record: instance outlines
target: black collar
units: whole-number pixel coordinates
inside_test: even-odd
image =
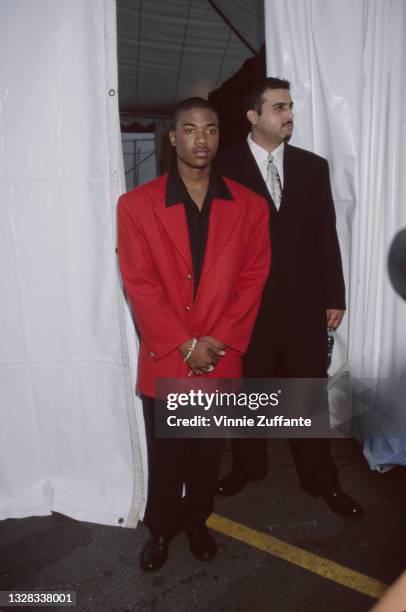
[[[168,174],[166,192],[166,207],[178,204],[185,203],[186,200],[190,200],[190,197],[175,164],[175,167],[170,170]],[[211,202],[213,199],[232,200],[234,199],[228,188],[221,175],[217,174],[212,169],[210,176],[208,191],[206,196]]]

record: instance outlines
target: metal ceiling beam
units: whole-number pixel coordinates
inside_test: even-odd
[[[191,9],[193,0],[189,0],[188,10],[187,12],[186,21],[183,38],[181,49],[180,58],[178,65],[178,69],[177,73],[175,89],[173,101],[176,105],[177,99],[181,74],[183,66],[183,61],[186,42],[187,35],[189,26]]]
[[[258,53],[250,44],[230,21],[222,11],[218,8],[213,0],[207,0],[210,5],[217,13],[226,24],[233,32],[244,45],[251,51],[255,57]]]

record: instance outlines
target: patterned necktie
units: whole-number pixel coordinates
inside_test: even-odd
[[[276,208],[279,210],[282,196],[282,192],[280,179],[278,171],[271,153],[268,156],[267,177],[266,182],[270,192],[271,196]]]

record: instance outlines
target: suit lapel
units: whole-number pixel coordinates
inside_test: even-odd
[[[224,246],[230,235],[233,231],[235,224],[241,212],[241,206],[238,200],[223,200],[217,198],[213,200],[210,214],[209,229],[208,237],[203,265],[200,282],[200,286],[211,267],[216,261],[220,252]]]
[[[159,195],[159,202],[155,209],[155,213],[159,218],[173,245],[188,265],[192,270],[192,260],[187,222],[185,210],[183,204],[166,207],[165,200],[165,188],[164,193]]]
[[[247,143],[244,143],[243,148],[242,163],[242,170],[244,174],[245,180],[244,184],[259,194],[268,199],[271,199],[265,182],[262,176],[254,157],[251,152]]]
[[[300,160],[295,153],[295,148],[289,145],[285,145],[284,156],[284,185],[282,203],[284,209],[295,207],[303,200],[303,194],[307,179]]]
[[[290,178],[292,174],[292,165],[291,149],[288,144],[285,144],[283,160],[284,185],[282,195],[282,204],[285,208],[288,201],[292,185]]]
[[[236,222],[241,212],[241,205],[238,199],[226,200],[215,198],[212,202],[209,225],[209,230],[203,266],[200,281],[200,286],[208,272],[217,259],[221,250],[233,231]],[[193,269],[188,228],[184,205],[175,205],[167,207],[165,202],[166,184],[165,180],[162,193],[158,195],[157,204],[154,209],[154,213],[158,216],[174,247],[185,261],[191,270]]]
[[[256,161],[250,150],[248,143],[244,143],[242,159],[243,163],[242,168],[244,175],[244,181],[240,181],[246,186],[265,198],[267,200],[272,212],[272,215],[277,215],[279,211],[276,207],[269,192],[265,182],[259,169]],[[282,203],[283,201],[283,195],[282,197]]]

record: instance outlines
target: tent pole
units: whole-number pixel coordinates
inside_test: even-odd
[[[212,7],[218,14],[226,24],[234,33],[241,41],[252,53],[255,57],[258,53],[243,36],[231,23],[222,11],[218,8],[213,0],[208,0],[208,2]]]

